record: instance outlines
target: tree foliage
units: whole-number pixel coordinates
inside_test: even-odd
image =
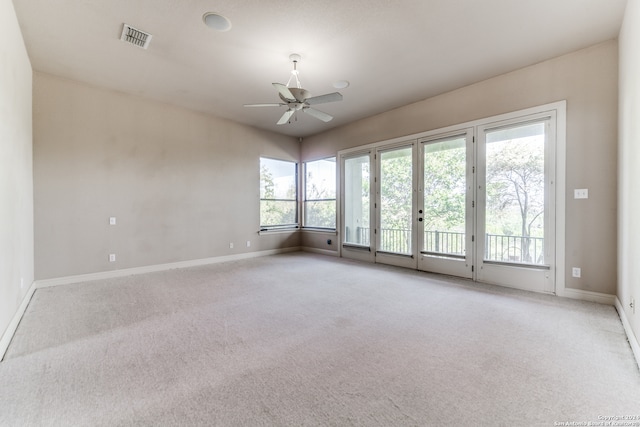
[[[466,150],[463,141],[462,145],[457,144],[449,148],[445,146],[441,149],[436,149],[425,152],[424,161],[424,212],[425,230],[436,231],[465,232],[466,163]]]
[[[260,226],[269,226],[288,225],[296,223],[297,211],[296,190],[295,181],[287,185],[283,188],[278,188],[272,172],[266,165],[261,164],[260,173],[260,181],[261,185],[260,194],[261,199],[260,204]]]
[[[531,249],[532,237],[544,237],[544,142],[542,138],[529,137],[492,143],[487,145],[487,169],[486,188],[487,194],[486,221],[488,233],[522,237],[520,245],[517,249],[521,252],[520,258],[527,262],[539,262],[532,258]]]
[[[303,225],[307,227],[330,228],[336,228],[336,158],[333,157],[305,163],[305,180],[304,184],[305,188],[304,207],[304,218]]]

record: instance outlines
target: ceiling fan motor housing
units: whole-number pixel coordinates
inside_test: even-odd
[[[311,93],[305,89],[299,88],[288,88],[291,93],[295,98],[296,101],[303,103],[306,99],[311,97]],[[286,98],[280,93],[279,95],[282,100],[286,102],[290,102],[291,100]]]

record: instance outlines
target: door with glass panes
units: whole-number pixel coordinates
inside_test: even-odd
[[[482,124],[445,133],[428,135],[412,142],[385,144],[365,152],[342,156],[342,190],[343,255],[370,261],[381,262],[540,292],[553,292],[555,288],[555,144],[556,120],[554,110],[528,116]]]
[[[376,262],[410,268],[416,268],[417,264],[415,255],[416,249],[415,218],[415,168],[414,159],[415,141],[406,141],[400,143],[381,147],[377,149],[374,158],[376,162],[376,176],[374,180],[376,185],[375,220],[376,225],[374,230]]]
[[[356,259],[412,268],[416,268],[415,203],[415,189],[414,159],[415,141],[409,141],[363,152],[351,153],[341,156],[342,196],[342,256]]]
[[[418,257],[418,269],[468,278],[473,278],[473,263],[474,239],[473,232],[475,205],[473,198],[474,165],[473,160],[473,129],[469,128],[446,134],[437,135],[419,140],[420,164],[418,215],[418,243],[420,250]]]

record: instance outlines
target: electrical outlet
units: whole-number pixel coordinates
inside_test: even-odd
[[[575,267],[573,267],[572,270],[572,276],[575,278],[580,278],[581,276],[581,268]]]
[[[229,248],[232,249],[234,248],[234,243],[232,242],[229,243]]]
[[[574,199],[588,199],[588,189],[574,189]]]
[[[632,297],[631,296],[630,303],[630,307],[632,310],[632,314],[635,314],[635,307],[636,309],[635,299]]]
[[[24,278],[21,278],[20,281],[20,289],[23,289],[24,285]]]
[[[251,245],[251,244],[250,240],[247,240],[246,243],[246,247],[250,247]]]
[[[115,262],[116,260],[116,255],[114,254],[109,254],[109,262]]]

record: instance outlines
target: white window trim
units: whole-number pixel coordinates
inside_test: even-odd
[[[566,288],[565,275],[565,251],[566,247],[565,234],[566,212],[566,118],[567,100],[559,101],[532,107],[520,110],[449,126],[368,144],[338,151],[337,158],[342,160],[342,157],[369,150],[373,150],[412,139],[426,138],[436,135],[459,131],[466,128],[473,127],[485,126],[493,122],[500,122],[550,111],[555,111],[556,117],[556,184],[555,205],[556,213],[555,260],[555,294],[559,296],[574,297],[572,290]],[[338,181],[338,194],[343,183]],[[341,210],[337,221],[340,222],[343,214]],[[342,195],[337,194],[339,204]],[[337,222],[338,231],[340,226]]]
[[[339,192],[338,188],[339,186],[338,160],[338,156],[328,156],[318,159],[308,160],[301,162],[300,166],[302,170],[301,177],[301,184],[300,188],[304,192],[300,202],[301,207],[300,210],[300,230],[307,231],[320,232],[337,234],[339,219],[338,202]],[[326,199],[326,201],[333,200],[336,207],[336,215],[335,222],[336,226],[334,228],[311,226],[305,226],[305,213],[307,198],[306,168],[308,163],[311,163],[325,160],[334,159],[336,165],[335,169],[336,179],[336,186],[335,193],[336,197],[333,199]],[[319,201],[321,200],[312,199],[309,201]]]
[[[260,156],[259,160],[265,159],[270,160],[292,163],[295,165],[295,174],[296,192],[295,199],[287,200],[296,203],[296,224],[271,225],[263,226],[260,217],[259,220],[258,234],[261,235],[267,233],[277,233],[298,231],[301,227],[301,221],[300,217],[301,213],[300,208],[300,162],[296,160],[290,160],[279,158],[264,156]],[[260,214],[261,204],[263,200],[274,200],[272,199],[264,199],[259,196],[259,218]]]

